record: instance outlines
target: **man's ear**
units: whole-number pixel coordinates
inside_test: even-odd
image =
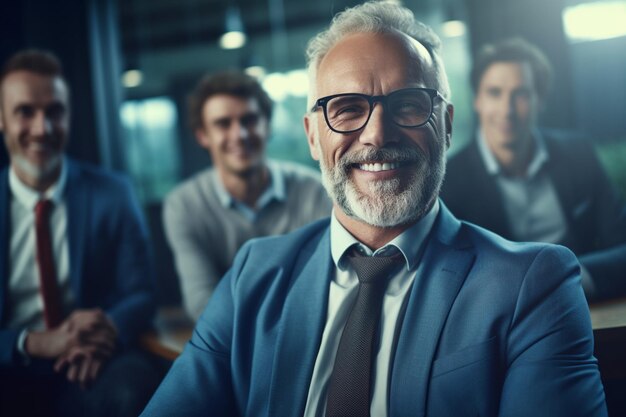
[[[318,128],[314,125],[317,121],[314,116],[306,113],[303,120],[304,124],[304,128],[307,136],[309,148],[311,156],[314,160],[319,161],[320,157],[316,144],[316,140],[315,135]]]
[[[202,148],[209,149],[210,145],[211,145],[211,141],[210,137],[203,128],[197,128],[194,132],[195,137],[196,141]]]
[[[449,148],[451,144],[451,140],[453,128],[454,108],[455,107],[451,104],[447,104],[446,109],[445,118],[446,136],[445,134],[446,144],[447,148]]]

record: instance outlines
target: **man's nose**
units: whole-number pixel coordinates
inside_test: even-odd
[[[514,94],[511,94],[506,97],[506,102],[504,103],[507,116],[511,117],[511,116],[515,115],[516,111],[516,98]]]
[[[382,147],[388,142],[397,140],[391,131],[392,123],[388,115],[385,114],[386,108],[379,102],[374,104],[374,106],[368,122],[364,127],[360,133],[359,140],[362,144],[371,146]]]
[[[237,140],[239,140],[246,141],[249,137],[249,129],[243,124],[239,121],[235,121],[232,126],[231,131],[232,137]]]
[[[44,136],[49,134],[52,130],[52,124],[50,120],[46,116],[44,112],[38,111],[35,115],[32,122],[31,127],[31,135],[36,136]]]

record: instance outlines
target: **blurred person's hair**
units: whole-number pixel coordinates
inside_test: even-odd
[[[64,78],[62,65],[59,59],[51,52],[43,50],[33,49],[27,49],[18,52],[11,56],[4,64],[0,73],[0,86],[8,74],[19,71],[29,71],[40,75],[47,76]]]
[[[521,38],[509,38],[497,42],[484,45],[480,50],[475,60],[471,73],[471,84],[475,93],[477,92],[482,78],[484,74],[491,65],[498,62],[521,63],[527,63],[532,70],[535,89],[541,99],[545,99],[549,91],[552,75],[552,68],[550,63],[545,54],[536,46]]]
[[[272,101],[267,93],[255,78],[242,72],[236,71],[226,71],[205,76],[198,83],[189,96],[188,101],[188,119],[189,125],[192,131],[203,128],[202,110],[207,100],[213,96],[221,94],[233,96],[245,99],[254,98],[258,102],[261,112],[270,121],[272,114]]]

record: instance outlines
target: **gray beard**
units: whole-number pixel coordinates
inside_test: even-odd
[[[322,174],[322,182],[328,194],[347,216],[377,227],[392,227],[417,221],[425,215],[438,195],[445,171],[444,147],[439,145],[431,149],[431,161],[418,147],[394,146],[374,150],[368,149],[344,155],[335,167],[329,169],[324,159],[320,157],[320,167]],[[366,190],[360,191],[349,176],[353,164],[366,161],[371,162],[407,162],[415,165],[416,169],[409,181],[408,187],[403,188],[401,180],[397,178],[369,183]],[[316,141],[319,153],[323,155],[318,139]]]

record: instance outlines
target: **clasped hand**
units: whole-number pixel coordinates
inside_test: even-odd
[[[117,331],[111,320],[99,309],[74,311],[62,324],[53,329],[29,333],[26,342],[26,351],[30,356],[51,359],[55,359],[54,369],[58,372],[65,372],[67,379],[71,382],[79,383],[83,389],[96,379],[104,363],[110,358],[116,348]]]

